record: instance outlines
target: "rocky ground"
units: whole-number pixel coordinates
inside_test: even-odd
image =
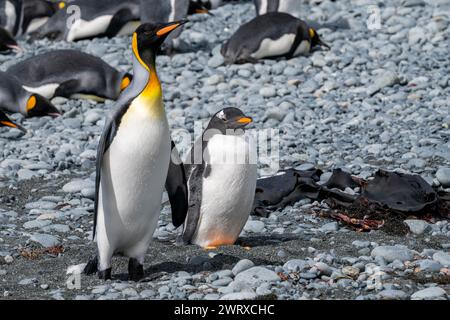
[[[164,204],[159,225],[145,262],[146,279],[138,283],[126,281],[126,259],[114,259],[114,280],[105,282],[86,276],[77,277],[76,272],[95,250],[91,240],[96,146],[102,128],[104,116],[113,102],[97,103],[93,101],[56,98],[52,101],[65,113],[61,118],[24,119],[18,115],[12,117],[29,130],[24,137],[14,130],[0,129],[0,295],[5,299],[256,299],[448,299],[450,292],[450,224],[446,221],[431,223],[413,219],[408,222],[408,235],[388,233],[382,230],[358,233],[319,215],[325,204],[303,201],[271,214],[269,218],[252,217],[246,225],[238,244],[207,251],[194,246],[174,246],[177,231],[170,222],[170,208]],[[318,30],[324,41],[331,45],[331,51],[316,51],[309,56],[277,61],[266,60],[256,64],[224,65],[219,52],[220,46],[241,24],[252,18],[254,12],[251,3],[226,5],[214,11],[214,17],[200,15],[192,17],[182,36],[191,50],[170,57],[161,55],[157,62],[164,91],[168,117],[176,141],[180,141],[180,127],[193,133],[196,121],[204,122],[223,106],[238,106],[255,119],[253,129],[274,128],[279,130],[280,167],[316,165],[326,172],[339,167],[362,177],[369,177],[379,168],[417,173],[438,188],[450,188],[450,112],[449,16],[444,14],[450,6],[437,7],[430,1],[414,1],[390,1],[380,6],[381,24],[379,29],[369,30],[367,26],[372,1],[311,1],[321,5],[301,5],[309,19],[322,21],[342,17],[349,21],[351,29],[333,31],[326,29]],[[0,56],[1,70],[33,54],[61,48],[77,48],[99,56],[120,69],[130,70],[130,38],[98,39],[70,44],[41,40],[32,44],[21,42],[26,52]],[[259,163],[260,176],[270,172],[269,162]]]

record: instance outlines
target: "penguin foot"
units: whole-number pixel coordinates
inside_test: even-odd
[[[99,269],[98,274],[98,278],[102,280],[106,280],[111,279],[111,274],[112,268],[107,268],[109,269],[102,270],[100,271]]]
[[[129,276],[129,280],[134,281],[138,281],[144,277],[144,270],[143,265],[139,263],[137,259],[133,258],[130,258],[129,261],[128,270]]]
[[[96,255],[92,257],[91,257],[87,264],[83,270],[83,274],[90,275],[91,275],[97,272],[98,270],[98,256]]]

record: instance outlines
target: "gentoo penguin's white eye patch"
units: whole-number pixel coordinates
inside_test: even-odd
[[[221,111],[217,114],[217,117],[222,120],[226,120],[225,114],[223,110]]]

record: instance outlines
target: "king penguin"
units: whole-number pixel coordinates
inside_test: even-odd
[[[255,18],[249,22],[242,25],[222,47],[221,52],[227,62],[231,63],[254,62],[259,59],[270,58],[285,57],[289,59],[295,56],[308,54],[314,46],[320,45],[329,48],[329,46],[321,41],[318,34],[315,29],[308,26],[305,22],[286,13],[276,12],[269,12]]]
[[[59,8],[64,5],[56,3],[51,2],[47,0],[26,0],[23,4],[23,18],[22,29],[24,33],[31,33],[37,30],[48,21],[49,18],[54,15]]]
[[[97,243],[98,255],[90,260],[84,270],[87,275],[97,271],[100,279],[111,279],[111,258],[115,255],[123,255],[129,258],[129,278],[136,281],[144,276],[143,265],[145,256],[158,222],[164,185],[166,185],[172,207],[172,222],[177,227],[183,223],[187,210],[187,194],[184,170],[182,163],[173,163],[174,145],[171,141],[168,123],[163,104],[162,91],[155,65],[155,56],[158,49],[169,34],[185,22],[184,21],[162,24],[142,24],[132,36],[133,68],[134,77],[132,82],[119,98],[114,109],[107,120],[98,146],[94,228]]]
[[[188,211],[181,238],[182,242],[196,244],[205,248],[212,248],[217,246],[234,244],[242,230],[250,214],[254,199],[257,177],[256,146],[251,136],[245,133],[244,128],[253,121],[239,109],[230,107],[220,111],[213,116],[203,134],[196,142],[187,157],[185,162],[188,188]]]
[[[116,100],[120,94],[130,83],[132,79],[132,75],[125,72],[120,72],[105,62],[100,58],[80,51],[67,49],[68,50],[57,50],[40,54],[20,62],[10,67],[7,72],[14,75],[20,80],[26,90],[39,94],[48,99],[50,99],[56,96],[68,98],[87,98],[95,100],[100,100],[109,99]]]
[[[18,79],[4,72],[0,72],[0,109],[10,113],[20,113],[28,117],[52,116],[55,117],[60,115],[60,113],[54,105],[46,99],[40,95],[26,91]]]
[[[26,132],[26,130],[21,126],[15,123],[7,117],[7,115],[1,111],[0,112],[0,126],[9,127],[21,130],[22,132]]]
[[[150,22],[154,23],[159,21],[168,22],[185,19],[187,17],[190,3],[190,0],[140,0],[141,6],[141,21],[144,23]],[[178,29],[169,36],[165,43],[168,52],[179,47],[180,46],[180,42],[178,38],[181,33],[181,29]]]

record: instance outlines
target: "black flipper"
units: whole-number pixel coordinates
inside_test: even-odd
[[[191,173],[189,177],[188,183],[189,189],[189,206],[182,236],[182,241],[186,244],[190,243],[194,235],[197,228],[199,217],[200,219],[200,211],[202,192],[202,183],[204,170],[205,166],[203,163],[199,165],[194,165],[191,169]]]
[[[54,96],[57,97],[62,97],[69,98],[74,94],[79,93],[79,86],[80,88],[79,80],[73,79],[65,82],[61,83],[55,91]]]
[[[137,259],[133,258],[131,258],[130,257],[128,266],[129,280],[134,281],[138,281],[144,277],[144,272],[143,265],[139,263]]]
[[[187,214],[188,208],[188,201],[186,177],[184,166],[179,156],[175,143],[171,140],[171,158],[169,163],[169,167],[168,174],[165,185],[166,189],[168,193],[169,199],[171,205],[172,217],[172,222],[175,227],[182,225],[185,220]]]
[[[101,171],[103,159],[103,156],[110,146],[118,130],[121,120],[123,116],[127,110],[132,100],[127,101],[117,102],[117,107],[114,111],[111,116],[106,119],[104,129],[100,139],[97,151],[96,168],[95,194],[94,211],[93,239],[95,238],[97,221],[98,207],[99,195],[101,176]]]

